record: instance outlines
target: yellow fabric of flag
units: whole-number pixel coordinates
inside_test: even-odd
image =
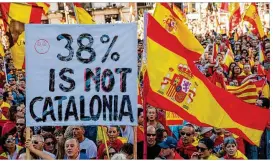
[[[22,69],[24,63],[25,53],[25,43],[24,45],[25,39],[25,32],[23,32],[23,33],[19,35],[19,37],[17,41],[11,48],[11,52],[13,59],[14,67],[17,69]]]
[[[49,10],[49,5],[47,3],[41,2],[36,2],[36,3],[38,6],[43,8],[45,14],[47,14]]]
[[[200,56],[204,53],[204,49],[203,47],[191,32],[188,28],[188,26],[184,24],[184,22],[180,20],[176,14],[167,9],[164,5],[169,5],[166,3],[157,3],[156,6],[153,16],[162,27],[171,34],[175,36],[180,42],[182,45],[188,49],[197,53],[201,55]]]
[[[0,42],[0,54],[3,58],[5,55],[4,48],[2,44]]]
[[[266,83],[263,88],[262,90],[262,94],[264,97],[269,99],[270,97],[270,88],[268,84],[269,83]]]
[[[9,16],[8,19],[8,23],[10,23],[11,19],[13,19],[17,21],[19,21],[23,23],[29,23],[31,18],[30,16],[31,14],[32,6],[30,5],[25,5],[17,3],[10,3],[9,14],[8,12]]]
[[[79,24],[95,24],[95,22],[90,14],[83,8],[78,5],[75,5],[75,8],[76,14],[78,18]]]
[[[254,33],[259,35],[259,37],[263,38],[265,34],[264,35],[264,30],[262,24],[257,8],[257,7],[255,3],[251,3],[251,5],[249,7],[246,11],[244,15],[244,20],[250,22],[250,23],[255,29],[251,32],[255,32]]]
[[[185,23],[186,22],[186,18],[185,14],[180,10],[182,9],[180,9],[175,5],[173,3],[173,10],[175,13],[179,18],[181,20]]]

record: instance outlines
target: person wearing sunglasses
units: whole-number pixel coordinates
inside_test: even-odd
[[[231,160],[240,159],[247,160],[247,157],[242,153],[238,150],[238,146],[236,140],[232,137],[228,137],[224,139],[224,150],[226,154],[225,155],[223,158],[224,159],[233,159]]]
[[[50,134],[46,134],[44,137],[44,150],[55,155],[56,155],[56,144],[57,142],[55,137],[53,136],[55,135]]]
[[[20,144],[18,143],[22,144],[21,139],[21,135],[24,133],[22,133],[25,128],[25,119],[23,118],[18,118],[16,121],[16,135],[15,133],[16,144]]]
[[[109,157],[112,158],[114,154],[115,155],[117,152],[114,148],[110,146],[109,148],[108,146]],[[108,160],[108,158],[107,153],[106,148],[103,153],[103,157],[99,159],[107,160]]]
[[[164,159],[173,160],[179,160],[184,159],[176,152],[177,140],[172,137],[167,137],[164,141],[157,145],[159,145],[161,149],[161,150],[159,154],[160,158]]]
[[[156,130],[154,126],[151,125],[147,127],[147,145],[148,143],[147,152],[147,159],[155,159],[159,154],[161,149],[158,145],[156,141]]]
[[[194,138],[195,130],[193,125],[189,124],[188,124],[184,126],[180,132],[180,138],[177,144],[177,149],[179,152],[180,156],[184,158],[185,159],[190,159],[193,153],[196,152],[197,152],[196,146],[198,145],[196,144],[194,144]]]
[[[205,160],[215,160],[219,159],[219,158],[215,156],[212,152],[213,152],[214,142],[209,138],[204,138],[200,140],[197,147],[195,148],[197,148],[197,152],[195,152],[192,154],[191,159],[200,160],[200,159]]]
[[[15,139],[13,135],[9,133],[5,134],[2,138],[0,143],[2,146],[4,151],[0,156],[7,158],[9,160],[15,160],[18,156],[19,152],[22,147],[18,145],[15,144]]]
[[[33,146],[33,148],[43,152],[44,153],[48,154],[50,156],[55,159],[56,157],[55,155],[49,152],[44,150],[44,144],[45,140],[44,142],[44,137],[40,135],[33,135],[31,139],[31,143],[29,143],[29,147],[32,148]]]

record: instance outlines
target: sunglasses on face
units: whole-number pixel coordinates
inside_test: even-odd
[[[198,152],[200,150],[201,152],[205,152],[203,151],[207,150],[207,148],[203,148],[198,146],[196,147]]]
[[[108,156],[112,156],[117,153],[113,152],[108,154],[110,155]],[[107,156],[107,153],[105,153],[104,156]]]
[[[150,136],[148,137],[152,136],[156,136],[156,134],[147,134],[147,136]]]
[[[52,142],[51,142],[44,143],[48,146],[53,145],[55,144]]]
[[[6,143],[12,143],[16,140],[13,138],[12,139],[8,139],[7,138]]]
[[[186,135],[187,136],[191,136],[192,134],[193,133],[189,133],[181,132],[180,135],[182,136]]]
[[[24,126],[25,124],[20,123],[16,123],[16,126]]]
[[[39,144],[39,142],[35,140],[31,142],[33,143],[31,144]]]

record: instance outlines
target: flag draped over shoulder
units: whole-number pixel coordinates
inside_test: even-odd
[[[213,84],[200,72],[193,62],[196,60],[196,51],[189,49],[181,43],[181,38],[188,40],[186,36],[179,38],[173,35],[184,35],[184,28],[179,28],[178,24],[173,22],[175,19],[170,20],[171,22],[177,30],[172,33],[168,32],[162,25],[163,18],[159,21],[148,14],[147,39],[147,70],[146,75],[144,78],[145,88],[143,93],[146,98],[147,102],[153,106],[169,111],[174,112],[182,118],[194,124],[201,126],[211,126],[221,128],[225,128],[249,141],[251,143],[258,145],[260,144],[260,139],[264,129],[269,121],[269,110],[259,108],[255,106],[246,103],[242,101],[235,96],[222,89],[217,87]],[[157,10],[164,17],[168,12]],[[171,8],[165,7],[168,11]],[[194,42],[192,45],[195,46]]]
[[[229,4],[229,11],[230,15],[229,20],[229,31],[232,31],[238,24],[239,26],[239,24],[241,20],[240,5],[238,2],[232,2],[230,3]]]
[[[184,23],[185,22],[181,21],[167,3],[157,3],[155,9],[153,17],[155,18],[157,22],[159,22],[163,29],[178,39],[181,44],[189,50],[194,51],[195,55],[197,58],[196,61],[203,54],[204,50],[203,46],[199,43],[199,42]],[[178,34],[178,33],[182,33],[183,34]],[[200,55],[197,55],[195,54],[199,54]]]
[[[10,48],[14,63],[14,68],[19,69],[25,68],[25,41],[24,24],[33,23],[37,23],[37,24],[41,23],[41,19],[43,11],[43,7],[33,6],[28,4],[14,3],[0,3],[0,7],[3,17],[8,24],[9,32],[11,38],[10,43]]]
[[[248,21],[254,28],[254,30],[252,30],[252,34],[253,33],[257,35],[262,38],[264,37],[264,32],[262,24],[258,11],[256,4],[253,2],[246,11],[244,15],[243,20]]]
[[[82,24],[95,24],[95,22],[90,14],[82,7],[80,3],[74,3],[75,10],[76,14],[77,17],[79,22],[77,23]]]

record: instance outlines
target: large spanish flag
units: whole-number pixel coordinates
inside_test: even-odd
[[[261,21],[258,11],[256,4],[257,3],[252,2],[248,9],[246,11],[244,15],[244,16],[243,20],[248,21],[254,28],[254,30],[252,30],[252,34],[253,33],[257,35],[262,38],[263,36],[264,38],[264,31]]]
[[[77,17],[79,22],[77,23],[82,24],[95,24],[95,22],[90,14],[82,7],[80,3],[74,3],[75,10],[76,14]]]
[[[232,2],[230,3],[229,4],[229,11],[230,15],[229,20],[229,30],[230,32],[233,31],[234,28],[238,25],[239,25],[239,24],[241,20],[240,5],[238,2]]]
[[[144,78],[145,85],[144,94],[148,103],[156,107],[169,111],[174,112],[182,118],[194,124],[201,126],[211,126],[219,128],[225,128],[241,137],[256,145],[260,145],[260,140],[264,129],[269,121],[269,110],[260,108],[256,106],[248,104],[242,101],[235,96],[222,89],[217,87],[213,84],[201,73],[193,62],[196,60],[195,55],[196,53],[180,44],[180,41],[173,36],[177,32],[182,30],[177,28],[177,31],[170,33],[164,28],[150,15],[148,15],[147,38],[147,74]],[[175,27],[179,28],[177,23]]]
[[[166,31],[178,39],[182,46],[183,46],[189,50],[193,51],[195,54],[199,54],[197,59],[196,60],[203,54],[204,50],[203,46],[199,43],[199,42],[184,23],[175,13],[170,7],[167,3],[157,3],[155,9],[154,14],[153,16],[156,20],[163,28]],[[162,33],[158,33],[159,35]]]

